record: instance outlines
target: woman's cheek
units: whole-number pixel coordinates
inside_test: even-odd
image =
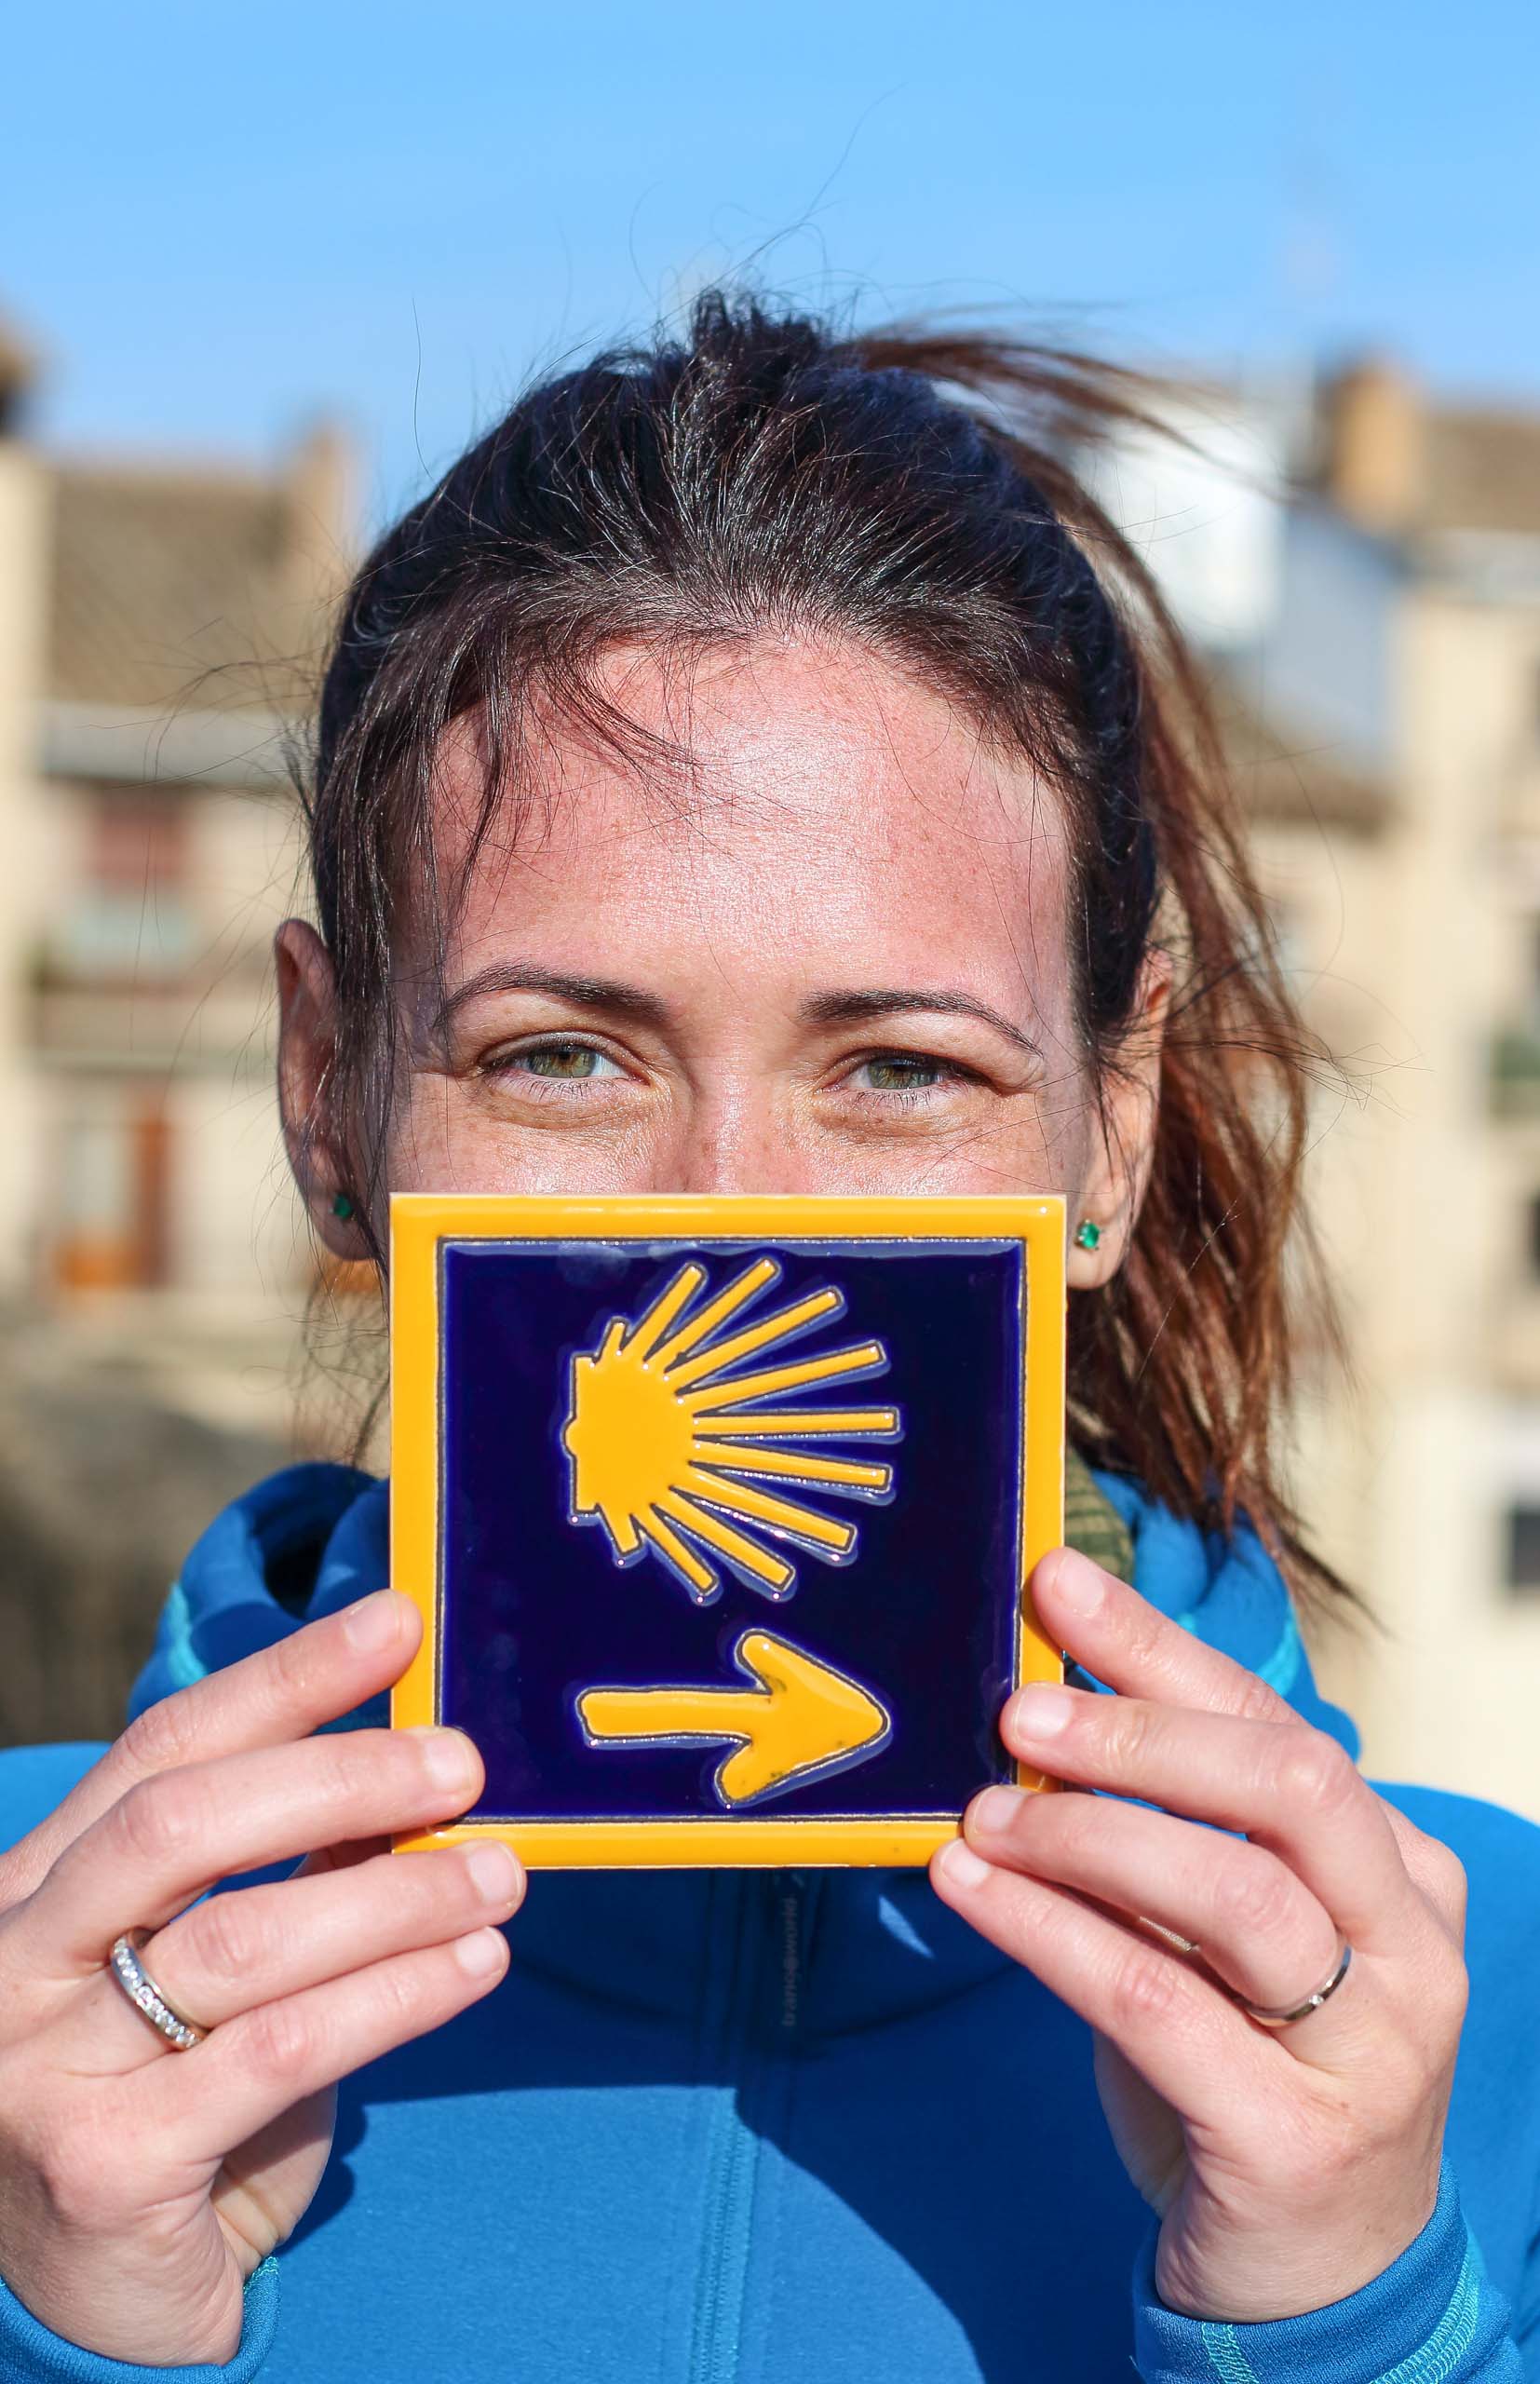
[[[386,1182],[391,1192],[577,1195],[669,1188],[655,1182],[655,1154],[664,1137],[656,1112],[580,1093],[536,1096],[525,1116],[518,1114],[515,1097],[439,1077],[414,1077],[411,1096],[400,1107],[386,1148]]]

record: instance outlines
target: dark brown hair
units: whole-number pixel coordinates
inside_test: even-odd
[[[1065,803],[1073,854],[1070,967],[1092,1079],[1117,1066],[1145,955],[1157,940],[1176,968],[1153,1172],[1131,1248],[1114,1280],[1071,1301],[1070,1377],[1074,1433],[1090,1457],[1133,1474],[1180,1514],[1222,1526],[1246,1508],[1304,1588],[1332,1579],[1305,1549],[1280,1480],[1277,1441],[1302,1349],[1330,1314],[1310,1270],[1292,1264],[1313,1048],[1278,970],[1200,677],[1145,568],[1086,484],[1087,450],[1127,425],[1149,428],[1155,394],[1138,375],[989,333],[907,328],[856,334],[745,295],[710,291],[696,302],[685,335],[610,353],[529,389],[375,547],[346,597],[324,681],[310,825],[319,924],[336,968],[339,1026],[327,1107],[363,1214],[377,1185],[397,1048],[389,959],[406,901],[429,891],[439,934],[455,890],[438,887],[431,828],[435,766],[448,725],[475,712],[485,789],[467,869],[503,806],[530,799],[520,771],[533,717],[554,709],[634,757],[640,734],[597,695],[592,665],[620,640],[677,651],[760,636],[843,638],[890,658],[963,706],[985,734],[1025,755]]]

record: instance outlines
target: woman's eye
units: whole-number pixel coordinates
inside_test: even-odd
[[[863,1089],[874,1092],[909,1093],[929,1090],[947,1079],[950,1072],[941,1061],[918,1055],[879,1054],[864,1062],[857,1073],[864,1081]]]
[[[563,1041],[522,1048],[506,1053],[491,1063],[495,1072],[531,1075],[545,1081],[574,1082],[618,1077],[624,1073],[615,1061],[592,1045]]]

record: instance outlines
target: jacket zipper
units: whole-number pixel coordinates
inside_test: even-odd
[[[798,1883],[790,1875],[780,1875],[777,1880],[779,1895],[780,2010],[779,2024],[782,2035],[794,2035],[800,2020],[803,1945],[803,1903]]]
[[[804,1931],[801,1889],[791,1875],[717,1874],[713,1916],[722,1908],[725,1947],[725,1981],[706,2051],[713,2077],[721,2081],[707,2147],[707,2196],[688,2370],[689,2384],[733,2384],[738,2374],[761,2138],[757,2126],[768,2074],[787,2055],[800,2018]]]

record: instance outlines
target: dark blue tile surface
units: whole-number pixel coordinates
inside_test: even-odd
[[[985,1779],[1009,1776],[992,1724],[1010,1686],[1016,1618],[1024,1281],[1020,1246],[988,1242],[446,1242],[440,1253],[442,1381],[441,1715],[474,1737],[486,1761],[487,1791],[473,1819],[721,1818],[712,1781],[723,1746],[593,1747],[585,1741],[574,1701],[584,1688],[682,1683],[746,1688],[730,1653],[746,1628],[769,1630],[860,1682],[893,1715],[888,1743],[845,1769],[790,1786],[749,1809],[810,1816],[886,1816],[956,1811]],[[844,1294],[845,1312],[804,1334],[785,1355],[809,1358],[875,1336],[890,1360],[881,1376],[780,1395],[772,1406],[898,1406],[901,1439],[819,1443],[823,1454],[885,1458],[896,1469],[892,1498],[881,1505],[788,1484],[762,1483],[858,1526],[857,1550],[839,1565],[772,1541],[798,1560],[795,1590],[775,1602],[727,1574],[716,1602],[702,1605],[654,1554],[622,1567],[602,1528],[571,1521],[572,1469],[561,1441],[574,1355],[596,1348],[612,1316],[639,1317],[692,1255],[708,1266],[707,1299],[764,1253],[780,1262],[781,1280],[718,1337],[828,1283]],[[733,1369],[748,1375],[781,1357],[770,1348]]]

